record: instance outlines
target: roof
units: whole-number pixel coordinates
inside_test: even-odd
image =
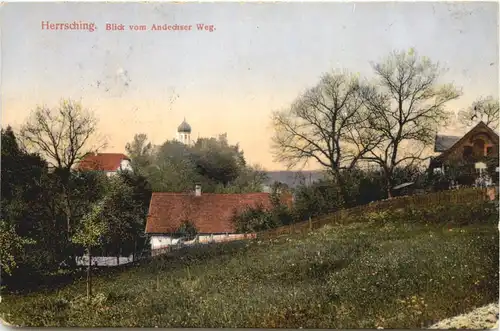
[[[499,141],[499,137],[498,134],[482,121],[481,121],[450,147],[447,149],[441,154],[434,159],[437,161],[442,160],[446,158],[456,147],[461,145],[464,142],[471,138],[478,130],[482,130],[486,132],[497,145]]]
[[[271,208],[270,193],[227,194],[220,194],[204,193],[199,196],[193,194],[154,192],[152,195],[147,220],[145,233],[175,233],[183,221],[188,221],[193,222],[199,233],[234,233],[235,229],[232,220],[234,212],[241,213],[248,207],[254,207],[261,205],[265,208]],[[287,197],[286,202],[291,203],[291,196]]]
[[[86,156],[78,163],[77,170],[84,171],[94,170],[107,171],[116,171],[120,168],[121,160],[130,160],[125,154],[119,153],[103,153],[93,154],[91,153]]]
[[[178,130],[176,130],[180,133],[183,132],[187,133],[191,133],[191,126],[187,123],[185,119],[184,119],[182,123],[178,126]]]
[[[447,150],[453,146],[456,142],[460,140],[460,136],[438,135],[437,135],[436,134],[434,151],[437,152],[443,152]]]

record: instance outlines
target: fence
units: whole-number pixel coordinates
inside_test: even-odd
[[[328,224],[342,224],[347,218],[359,216],[363,214],[383,211],[390,209],[396,209],[453,203],[458,204],[475,201],[481,201],[494,200],[498,191],[494,188],[483,189],[473,188],[452,190],[420,195],[404,196],[373,202],[369,204],[347,209],[340,210],[332,214],[322,216],[314,220],[305,221],[260,232],[257,233],[257,238],[270,239],[284,235],[297,234],[303,234],[322,227]]]
[[[304,234],[322,227],[329,224],[342,224],[346,219],[364,214],[392,209],[400,209],[405,208],[454,203],[458,204],[475,201],[482,201],[493,200],[498,192],[498,190],[490,188],[486,189],[470,188],[439,192],[422,195],[404,196],[373,202],[369,204],[347,209],[340,210],[334,213],[319,217],[316,219],[292,224],[256,233],[229,236],[208,242],[202,241],[193,241],[186,244],[176,244],[154,249],[147,254],[142,254],[134,259],[125,261],[123,264],[127,264],[139,260],[169,253],[185,248],[187,249],[209,244],[216,243],[252,239],[272,239],[283,235],[300,234]],[[116,265],[116,257],[109,257],[110,264],[104,263],[98,263],[97,266],[107,266]]]
[[[130,263],[134,261],[133,255],[127,257],[105,256],[92,256],[91,261],[91,266],[114,266],[126,264]],[[77,266],[88,266],[89,259],[87,255],[79,256],[75,258]]]

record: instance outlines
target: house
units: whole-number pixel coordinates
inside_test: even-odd
[[[77,171],[101,171],[105,172],[107,176],[115,175],[119,171],[133,171],[130,158],[124,154],[120,153],[89,153],[78,163],[77,167]]]
[[[454,136],[436,135],[434,152],[441,154],[431,159],[430,168],[434,173],[446,173],[452,164],[461,164],[469,166],[471,170],[477,173],[477,178],[481,177],[486,174],[488,169],[498,172],[499,154],[499,135],[482,121],[474,127],[462,137],[458,136]]]
[[[184,221],[189,221],[197,228],[197,242],[204,243],[243,239],[249,235],[237,233],[232,220],[235,213],[239,213],[250,207],[262,206],[267,209],[271,209],[270,193],[225,194],[201,193],[201,186],[197,186],[194,193],[176,193],[154,192],[151,198],[145,232],[150,238],[151,250],[153,251],[178,243],[180,235],[176,232]],[[283,202],[289,205],[291,204],[291,196],[283,196]]]

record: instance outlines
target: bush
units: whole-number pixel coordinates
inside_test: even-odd
[[[178,234],[189,239],[192,239],[197,235],[198,231],[193,222],[187,221],[183,221],[176,232]]]
[[[343,208],[344,206],[344,201],[339,187],[331,181],[324,180],[315,183],[310,186],[301,186],[296,190],[293,214],[296,221],[303,221],[311,217],[315,217],[335,212]]]
[[[270,212],[265,209],[262,205],[258,205],[260,206],[246,208],[243,212],[234,215],[232,220],[235,225],[237,232],[248,233],[262,231],[278,227],[280,224],[278,219],[274,218]]]

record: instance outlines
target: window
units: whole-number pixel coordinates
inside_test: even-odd
[[[468,158],[472,156],[472,152],[473,152],[472,146],[464,146],[463,153],[463,158]]]
[[[493,156],[493,148],[492,146],[488,146],[486,152],[487,156]]]
[[[474,152],[473,152],[476,157],[484,156],[484,150],[485,144],[484,140],[480,139],[476,139],[473,143],[473,148]]]

